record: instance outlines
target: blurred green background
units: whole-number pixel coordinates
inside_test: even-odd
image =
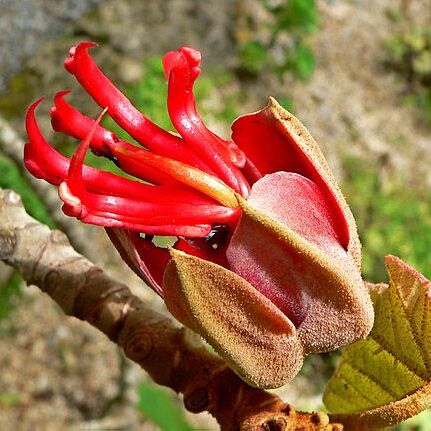
[[[3,59],[0,88],[0,187],[19,191],[30,214],[50,226],[68,230],[57,206],[49,203],[44,192],[34,187],[25,174],[21,161],[24,114],[28,104],[44,93],[49,100],[58,89],[74,88],[69,100],[90,116],[99,111],[60,65],[70,46],[81,40],[96,40],[102,47],[92,51],[99,65],[147,116],[164,128],[172,129],[166,110],[166,85],[160,61],[164,52],[187,43],[203,52],[203,71],[195,86],[199,111],[213,130],[228,137],[230,124],[238,115],[260,109],[272,95],[304,122],[324,150],[356,218],[363,247],[363,277],[374,282],[386,281],[383,255],[394,253],[430,278],[431,219],[429,163],[431,159],[431,1],[346,1],[285,0],[221,1],[210,5],[195,1],[82,1],[39,2],[28,0],[18,3],[6,0],[0,25],[5,31],[0,38],[0,52]],[[207,416],[193,417],[184,412],[178,400],[168,391],[153,385],[113,347],[101,347],[106,341],[89,328],[77,330],[46,298],[42,300],[36,291],[25,289],[19,276],[2,265],[0,275],[0,363],[4,379],[0,379],[0,429],[81,429],[110,426],[114,429],[156,429],[169,430],[214,429],[215,425]],[[319,395],[336,362],[336,353],[310,358],[294,385],[280,393],[298,408],[319,408]],[[107,250],[101,231],[89,230],[82,235],[92,239],[92,258],[124,278],[125,270],[113,251]],[[77,146],[74,140],[50,133],[47,111],[50,100],[39,109],[38,117],[51,142],[67,155]],[[430,430],[431,419],[428,412],[398,429]],[[109,170],[109,162],[89,155],[89,163]],[[129,137],[108,117],[104,124],[124,138]],[[6,127],[16,133],[12,148],[2,133]],[[106,367],[106,375],[97,377],[98,367]],[[157,308],[162,306],[149,293],[145,293]],[[130,284],[143,287],[130,275]],[[52,312],[44,314],[45,307],[53,307]],[[100,364],[91,359],[102,356]]]

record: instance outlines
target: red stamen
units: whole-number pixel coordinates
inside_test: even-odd
[[[84,180],[89,191],[150,201],[157,200],[175,203],[180,202],[188,202],[197,204],[213,202],[204,196],[194,191],[172,186],[154,186],[145,184],[85,165],[83,169]],[[35,115],[35,110],[44,98],[40,98],[29,107],[26,117],[26,128],[29,141],[25,147],[25,154],[24,159],[26,166],[35,177],[44,179],[54,185],[58,185],[67,178],[70,163],[69,159],[58,152],[46,141],[39,128]]]
[[[193,151],[209,163],[211,168],[215,170],[220,178],[246,198],[249,192],[249,185],[235,164],[243,165],[245,158],[240,150],[234,143],[225,141],[207,129],[196,110],[193,88],[194,82],[199,74],[200,52],[185,47],[177,51],[168,53],[163,59],[165,73],[169,78],[168,110],[172,123]]]
[[[78,81],[101,107],[108,107],[108,113],[121,127],[140,143],[153,151],[165,156],[178,159],[185,163],[206,171],[207,167],[206,163],[198,158],[190,149],[186,147],[180,138],[162,129],[143,115],[137,110],[126,96],[118,90],[108,78],[101,71],[88,53],[88,49],[98,45],[90,42],[84,42],[70,49],[69,56],[64,62],[66,70],[75,76]]]
[[[163,202],[145,202],[117,196],[95,194],[87,191],[83,179],[82,171],[84,160],[94,133],[106,109],[105,109],[95,122],[89,134],[81,143],[72,157],[69,168],[67,180],[60,185],[59,194],[64,203],[63,209],[66,214],[76,217],[84,221],[100,224],[111,227],[115,226],[140,231],[145,228],[144,232],[154,231],[155,226],[167,225],[173,227],[189,224],[194,225],[208,222],[213,222],[220,217],[225,218],[227,207],[213,205],[190,205],[186,203],[178,203],[173,207]],[[207,230],[207,225],[200,229],[201,234]],[[228,219],[232,217],[233,213],[231,209]],[[197,229],[193,229],[195,235]],[[153,225],[153,229],[148,228]]]
[[[68,173],[67,183],[69,187],[72,191],[85,192],[85,189],[83,179],[83,169],[85,157],[90,146],[90,143],[97,128],[103,116],[107,112],[107,108],[104,108],[93,125],[85,139],[81,143],[73,155],[70,162]]]
[[[228,207],[233,208],[237,208],[238,204],[233,190],[228,187],[224,182],[217,178],[206,173],[177,161],[142,150],[136,149],[136,151],[118,144],[110,150],[119,160],[122,156],[126,165],[128,159],[137,162],[142,162],[142,164],[156,167],[176,180],[201,192]]]
[[[131,159],[125,166],[113,157],[110,147],[115,146],[117,142],[121,142],[125,146],[129,146],[130,149],[138,149],[135,146],[119,139],[115,134],[99,125],[97,125],[90,143],[91,150],[98,156],[103,156],[109,159],[114,159],[114,162],[127,173],[150,183],[159,185],[166,184],[178,185],[179,183],[158,170],[148,166],[136,165]],[[61,91],[56,94],[54,98],[54,106],[50,109],[51,121],[54,130],[65,133],[79,139],[84,139],[89,133],[95,122],[95,120],[81,113],[64,100],[64,96],[71,91]]]
[[[230,223],[238,212],[220,205],[212,204],[191,204],[187,202],[178,202],[173,205],[171,202],[155,201],[148,202],[116,196],[92,193],[81,189],[84,185],[75,177],[71,186],[71,181],[63,182],[61,186],[61,197],[63,201],[72,207],[77,207],[77,198],[83,210],[96,214],[109,214],[110,218],[125,220],[134,220],[141,224],[155,225],[174,224],[184,225],[191,224]],[[77,218],[80,214],[74,214]]]

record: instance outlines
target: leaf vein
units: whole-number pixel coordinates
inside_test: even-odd
[[[378,380],[367,372],[367,371],[362,369],[357,365],[350,363],[349,365],[352,369],[352,370],[361,375],[372,382],[373,383],[394,400],[398,399],[398,395],[396,392],[392,392],[390,388],[386,387],[382,382]]]
[[[422,360],[424,371],[420,374],[414,373],[419,377],[425,380],[427,379],[426,366],[426,359],[424,350],[418,333],[414,328],[414,324],[413,319],[414,313],[409,311],[407,308],[407,303],[404,302],[400,292],[401,288],[396,285],[395,291],[400,301],[404,314],[407,323],[418,351]],[[414,280],[412,288],[411,286],[411,291],[415,292],[422,287],[421,283],[417,280]],[[417,301],[419,295],[415,295],[415,306]],[[394,310],[391,310],[391,314],[393,314]],[[412,372],[414,371],[408,367]]]
[[[374,341],[380,348],[386,352],[396,361],[410,372],[422,380],[426,380],[426,378],[413,368],[408,362],[408,358],[402,357],[399,352],[395,355],[391,348],[385,343],[383,338],[380,337],[376,334],[371,333],[368,337]]]
[[[340,380],[347,386],[348,386],[350,390],[356,393],[358,397],[361,397],[368,402],[370,406],[374,406],[375,404],[375,400],[371,399],[366,393],[362,392],[351,383],[346,377],[347,376],[341,375],[343,376],[339,376]],[[345,399],[345,396],[334,393],[337,396],[342,399],[344,397]]]

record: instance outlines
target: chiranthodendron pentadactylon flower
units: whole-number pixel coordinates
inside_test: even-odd
[[[29,142],[25,148],[25,163],[31,174],[58,186],[64,213],[88,223],[104,226],[111,240],[127,264],[163,298],[172,314],[181,322],[205,338],[238,374],[251,384],[261,387],[277,387],[291,380],[301,367],[305,354],[335,349],[365,337],[373,324],[373,311],[369,296],[360,275],[360,246],[353,217],[320,150],[304,126],[273,99],[261,111],[240,117],[233,123],[231,140],[222,139],[206,127],[196,110],[193,85],[200,72],[200,52],[186,46],[165,55],[163,63],[168,84],[168,113],[178,134],[163,130],[139,112],[99,69],[88,52],[95,44],[84,42],[71,49],[64,66],[89,94],[140,146],[125,141],[73,107],[65,99],[67,91],[57,93],[50,111],[53,128],[83,141],[71,158],[64,157],[48,143],[40,131],[34,114],[40,99],[29,108],[26,121]],[[84,165],[88,149],[111,160],[135,180]],[[171,248],[159,248],[152,241],[154,235],[176,236],[177,240]]]

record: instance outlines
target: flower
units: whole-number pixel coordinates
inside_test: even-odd
[[[373,325],[373,308],[360,274],[360,246],[353,217],[319,148],[303,125],[273,100],[261,111],[240,117],[233,124],[232,140],[222,139],[207,128],[196,111],[193,85],[200,72],[200,52],[187,47],[168,53],[163,61],[168,84],[168,109],[171,120],[179,135],[161,129],[138,111],[99,69],[87,51],[96,44],[85,42],[73,47],[64,63],[67,70],[111,117],[143,147],[123,141],[92,119],[79,112],[64,100],[67,91],[57,92],[50,112],[54,129],[83,140],[70,160],[56,151],[41,134],[35,116],[38,99],[28,110],[26,124],[29,141],[25,148],[25,163],[31,174],[58,186],[64,212],[87,223],[104,226],[111,240],[127,264],[163,298],[172,314],[181,322],[205,338],[238,374],[250,384],[261,387],[277,387],[291,380],[301,368],[305,354],[335,349],[365,337]],[[89,147],[97,155],[110,159],[136,181],[85,165],[84,160]],[[152,241],[154,235],[176,236],[176,243],[170,248],[157,247]]]

